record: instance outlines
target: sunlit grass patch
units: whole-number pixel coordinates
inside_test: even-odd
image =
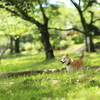
[[[19,100],[17,99],[24,100],[94,100],[94,98],[97,100],[99,100],[100,98],[100,73],[99,69],[95,68],[86,68],[84,74],[83,74],[79,72],[76,74],[68,76],[67,72],[66,70],[54,73],[46,74],[45,73],[41,74],[26,76],[21,76],[15,77],[15,76],[8,78],[0,78],[0,82],[3,83],[10,83],[12,82],[14,84],[0,84],[0,99],[3,100]],[[61,55],[57,52],[56,54],[55,52],[56,59],[50,60],[49,61],[45,60],[45,57],[43,52],[35,54],[29,55],[31,54],[26,55],[26,54],[7,56],[8,57],[5,56],[1,63],[0,68],[1,68],[0,73],[17,72],[33,70],[37,70],[52,69],[64,67],[66,66],[60,63],[60,61]],[[84,59],[85,66],[99,66],[99,60],[100,54],[93,53],[89,54],[86,53],[86,55]],[[77,59],[81,53],[79,54],[69,54],[70,57],[74,59]]]

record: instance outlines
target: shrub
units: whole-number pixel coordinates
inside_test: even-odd
[[[21,51],[25,51],[25,43],[21,42],[20,43],[20,49]]]
[[[39,41],[35,42],[37,43],[25,42],[27,43],[21,42],[20,45],[20,50],[22,51],[27,50],[25,51],[30,50],[34,49],[39,51],[43,50],[43,46],[41,42]]]
[[[51,46],[52,44],[53,49],[58,50],[60,49],[60,46],[59,45],[61,40],[58,36],[57,38],[50,40]]]
[[[74,41],[73,41],[71,36],[68,36],[63,39],[59,37],[55,38],[57,39],[50,40],[50,42],[53,47],[53,49],[57,50],[62,49],[64,49],[68,47],[69,46],[74,44]]]
[[[67,41],[65,40],[61,40],[60,43],[60,48],[63,49],[63,48],[67,47]]]
[[[43,48],[43,44],[39,41],[37,41],[34,46],[33,48],[34,48],[39,51],[41,51],[45,48]]]
[[[84,41],[84,35],[81,33],[77,33],[79,34],[74,34],[72,39],[76,42],[75,43],[79,44],[77,43],[83,43]]]
[[[32,44],[30,42],[26,42],[25,46],[25,50],[32,50]]]
[[[25,42],[21,42],[20,45],[20,49],[21,51],[28,50],[32,50],[33,46],[33,44],[29,42],[23,43]]]

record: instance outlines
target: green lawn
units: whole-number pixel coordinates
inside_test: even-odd
[[[6,78],[0,78],[0,83],[9,83],[13,82],[16,84],[0,84],[0,100],[100,100],[100,67],[99,69],[95,68],[90,68],[92,69],[86,69],[83,75],[80,73],[76,73],[78,74],[68,76],[66,70],[64,71],[54,73],[46,74],[40,74],[28,76],[22,76]],[[60,63],[60,61],[61,55],[63,51],[56,51],[55,53],[56,59],[48,61],[45,60],[45,57],[43,52],[35,54],[17,54],[4,56],[4,60],[3,58],[1,65],[0,63],[0,74],[5,73],[12,72],[16,72],[34,70],[38,70],[51,69],[65,67],[65,66]],[[85,66],[100,66],[100,54],[95,53],[91,53],[91,54],[86,53],[86,55],[84,59]],[[80,54],[69,54],[69,56],[70,56],[74,59],[78,58]],[[22,82],[27,79],[31,79],[36,81],[32,81]]]

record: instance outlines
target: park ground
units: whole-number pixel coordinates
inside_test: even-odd
[[[48,73],[44,73],[40,74],[40,73],[33,75],[28,75],[8,77],[0,77],[0,100],[45,100],[100,100],[100,66],[100,53],[89,53],[85,52],[84,65],[85,63],[86,68],[83,74],[79,72],[73,75],[68,76],[68,75],[65,69],[59,72]],[[19,72],[35,70],[55,69],[66,67],[60,63],[61,55],[67,53],[65,52],[69,52],[69,55],[71,57],[74,59],[77,59],[81,54],[81,52],[76,54],[70,52],[74,47],[70,47],[70,48],[66,50],[56,51],[54,53],[56,57],[55,59],[47,61],[46,59],[45,61],[45,56],[44,52],[34,52],[30,51],[26,53],[24,52],[20,54],[6,55],[4,55],[0,65],[0,75],[4,73],[8,73],[13,72],[11,73]]]

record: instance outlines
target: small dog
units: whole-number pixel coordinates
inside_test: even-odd
[[[67,55],[63,55],[61,61],[61,63],[66,65],[66,68],[68,72],[68,74],[69,76],[71,72],[75,72],[74,73],[81,69],[82,69],[82,73],[84,69],[84,64],[82,59],[84,58],[84,51],[82,51],[82,54],[80,58],[75,60],[71,59],[68,55],[67,53]]]

